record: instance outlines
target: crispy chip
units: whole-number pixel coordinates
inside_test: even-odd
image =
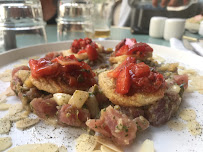
[[[18,121],[20,120],[28,117],[27,111],[22,111],[24,112],[20,112],[13,115],[9,115],[9,114],[4,117],[6,118],[13,122]]]
[[[58,148],[58,152],[67,152],[67,151],[66,147],[62,146]]]
[[[41,145],[39,144],[25,144],[27,145],[23,145],[17,146],[8,150],[7,152],[29,152],[33,149],[37,148],[37,147]]]
[[[167,122],[168,127],[176,131],[180,131],[184,129],[185,128],[185,124],[180,121],[176,120],[171,120]]]
[[[76,140],[76,152],[92,152],[95,147],[97,143],[97,142],[94,137],[95,136],[93,136],[86,134],[81,134]]]
[[[10,147],[12,145],[12,141],[10,137],[4,137],[0,138],[0,151],[3,151]]]
[[[154,151],[154,146],[153,141],[152,141],[148,139],[146,140],[145,140],[141,146],[140,150],[138,151],[141,152],[154,152],[155,150]]]
[[[101,145],[101,152],[115,152],[115,151],[103,145]]]
[[[7,110],[9,109],[10,105],[11,104],[1,103],[0,104],[0,111]]]
[[[0,80],[6,82],[10,82],[11,80],[11,72],[12,74],[11,70],[5,70],[4,72],[0,74]]]
[[[38,118],[34,119],[30,118],[25,118],[25,119],[17,121],[16,123],[16,127],[19,129],[24,129],[32,126],[39,122],[40,119]]]
[[[179,115],[181,118],[182,119],[187,121],[196,119],[196,112],[194,110],[190,109],[185,109],[181,111]]]
[[[3,118],[1,118],[0,121],[0,134],[8,133],[11,127],[11,125],[10,120]]]
[[[0,94],[0,103],[5,103],[6,101],[7,96],[4,94]]]
[[[15,96],[15,94],[13,90],[12,91],[11,87],[8,87],[5,92],[4,92],[7,97],[10,96]]]
[[[192,120],[187,123],[187,127],[191,134],[195,136],[198,135],[200,135],[202,133],[202,129],[199,123],[195,120]]]
[[[101,136],[95,136],[95,137],[97,141],[98,142],[103,145],[115,151],[116,152],[123,152],[123,149],[122,149],[114,144],[109,138]]]
[[[28,152],[58,152],[58,146],[54,144],[48,143],[44,143],[46,144],[41,144],[35,148],[34,148]]]
[[[20,112],[23,111],[23,107],[21,103],[16,103],[18,104],[14,104],[10,105],[9,110],[9,115],[15,115],[15,114]]]

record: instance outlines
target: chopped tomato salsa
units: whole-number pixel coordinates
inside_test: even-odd
[[[153,51],[153,50],[150,46],[145,43],[136,43],[138,42],[134,39],[126,39],[128,38],[125,39],[119,43],[116,47],[115,54],[115,56],[126,55],[135,55],[141,57],[145,57],[149,55],[147,54],[151,54]]]
[[[97,59],[98,58],[98,54],[96,49],[98,48],[98,45],[90,39],[89,38],[86,38],[82,39],[78,39],[78,40],[76,39],[74,40],[71,46],[71,49],[73,53],[81,54],[83,53],[87,53],[88,57],[89,60],[93,61]]]
[[[74,55],[70,55],[65,57],[61,56],[55,58],[51,60],[50,60],[43,58],[42,58],[38,60],[31,59],[29,62],[30,67],[32,76],[36,78],[43,77],[52,77],[52,78],[56,77],[60,77],[70,84],[70,86],[74,86],[84,84],[91,85],[95,84],[95,78],[94,80],[95,75],[94,71],[93,73],[90,66],[84,62],[83,61],[79,62],[75,57]]]
[[[116,79],[116,92],[121,94],[125,94],[129,93],[130,89],[136,90],[134,91],[137,92],[147,92],[145,93],[153,92],[157,91],[159,88],[165,85],[165,81],[163,75],[157,72],[153,71],[150,70],[149,66],[142,62],[141,63],[137,63],[134,61],[136,61],[134,57],[129,57],[115,69],[107,74],[107,76],[111,77]]]

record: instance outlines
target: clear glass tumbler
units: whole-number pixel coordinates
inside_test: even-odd
[[[99,1],[95,1],[94,4],[94,11],[92,16],[93,16],[94,35],[94,38],[106,38],[110,37],[110,28],[112,19],[111,17],[111,13],[114,2],[113,4],[114,1],[110,0],[101,0]]]
[[[38,0],[0,0],[0,49],[1,47],[0,52],[11,49],[23,47],[25,46],[38,44],[47,42],[47,40],[45,28],[46,23],[43,20],[42,10],[40,1]]]
[[[84,38],[85,36],[84,28],[86,23],[86,11],[90,9],[90,6],[87,0],[60,0],[58,6],[57,28],[57,33],[59,42],[60,41],[67,40],[78,38]]]

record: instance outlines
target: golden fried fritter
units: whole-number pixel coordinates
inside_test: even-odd
[[[89,88],[81,87],[77,87],[69,86],[69,84],[68,84],[63,81],[62,81],[60,77],[56,78],[45,77],[37,78],[37,79],[32,77],[31,75],[30,78],[30,79],[33,85],[35,86],[40,90],[41,90],[51,93],[66,93],[70,94],[74,93],[74,92],[76,89],[81,90],[86,90]]]
[[[112,78],[108,77],[107,74],[110,71],[107,71],[100,74],[99,74],[98,78],[98,82],[101,89],[107,98],[113,103],[118,105],[127,106],[134,106],[139,107],[155,103],[157,100],[161,99],[164,95],[164,93],[165,89],[163,88],[159,89],[157,92],[149,93],[134,93],[134,95],[130,96],[120,94],[115,91],[116,85],[116,81]]]

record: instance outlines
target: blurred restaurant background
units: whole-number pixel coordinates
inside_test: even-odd
[[[202,42],[203,32],[203,0],[177,0],[175,4],[162,6],[161,0],[157,0],[156,7],[153,3],[153,0],[8,0],[6,1],[0,0],[0,52],[8,51],[8,50],[39,44],[62,41],[77,39],[87,37],[98,40],[108,40],[106,39],[120,40],[128,37],[131,38],[135,38],[139,41],[172,47],[178,46],[178,49],[186,50],[199,55],[203,55],[203,46]]]

